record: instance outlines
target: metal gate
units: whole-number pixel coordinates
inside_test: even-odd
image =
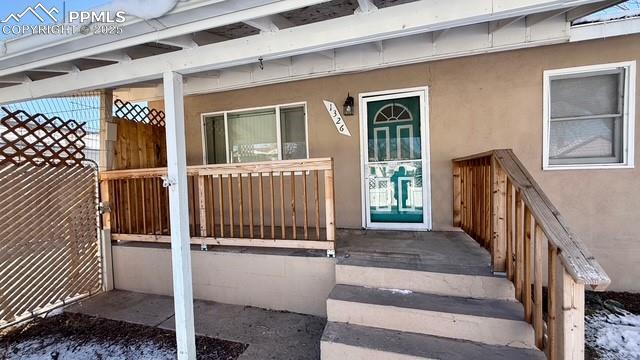
[[[84,153],[86,132],[81,124],[73,120],[63,120],[57,117],[48,118],[41,114],[31,115],[23,111],[11,111],[3,107],[3,116],[0,120],[0,328],[47,311],[59,306],[100,291],[102,282],[98,208],[98,181],[97,166],[85,160]]]

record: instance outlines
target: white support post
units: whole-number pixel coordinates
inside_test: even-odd
[[[182,75],[174,72],[165,72],[163,76],[166,123],[167,156],[168,174],[165,182],[169,188],[170,222],[174,298],[175,316],[175,326],[177,342],[177,354],[179,360],[196,359],[191,265],[189,224],[188,215],[188,192],[184,116],[183,83]]]
[[[102,91],[100,95],[100,147],[99,170],[111,170],[113,162],[114,144],[116,139],[115,128],[112,115],[113,107],[113,92],[110,88]],[[112,260],[111,235],[111,213],[108,211],[111,206],[110,190],[107,182],[100,183],[101,198],[102,202],[107,205],[106,212],[102,215],[103,219],[101,235],[101,254],[103,279],[103,291],[109,291],[114,289],[113,266]]]
[[[117,139],[117,129],[113,119],[113,89],[106,89],[101,91],[100,98],[100,150],[99,166],[100,170],[114,170],[113,161],[115,149],[115,143]]]

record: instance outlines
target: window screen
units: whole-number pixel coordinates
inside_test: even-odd
[[[274,109],[241,113],[228,113],[228,125],[229,149],[231,161],[233,163],[268,161],[278,160],[278,153],[276,129],[276,115]]]
[[[306,131],[304,107],[300,106],[299,107],[283,108],[280,109],[280,117],[282,150],[282,159],[299,159],[306,158],[307,156]]]
[[[549,125],[549,165],[623,163],[622,149],[625,69],[617,69],[585,74],[556,76],[550,78],[549,91],[550,110]]]
[[[305,105],[293,105],[291,106],[278,106],[248,111],[233,111],[204,117],[204,127],[207,163],[212,164],[257,162],[266,161],[274,161],[280,159],[302,159],[308,157]]]
[[[207,162],[210,164],[222,164],[226,163],[226,143],[225,136],[224,115],[216,115],[218,116],[206,117],[205,121],[206,147],[207,151]]]

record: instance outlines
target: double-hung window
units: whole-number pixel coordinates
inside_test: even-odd
[[[545,169],[633,167],[635,72],[635,62],[620,63],[545,71],[544,76],[544,147],[543,164]]]
[[[292,105],[280,105],[255,109],[232,111],[209,114],[203,114],[202,118],[203,122],[205,153],[205,163],[210,164],[239,163],[296,159],[308,158],[306,108],[305,104],[294,104]]]

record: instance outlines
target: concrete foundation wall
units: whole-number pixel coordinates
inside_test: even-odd
[[[429,85],[430,140],[433,230],[446,230],[452,228],[452,159],[498,148],[512,148],[566,219],[612,278],[611,289],[640,291],[640,277],[629,275],[629,269],[640,268],[640,218],[637,206],[640,201],[640,169],[628,169],[542,171],[543,85],[543,70],[635,60],[640,59],[640,34],[608,39],[556,45],[466,57],[272,85],[218,93],[189,96],[185,98],[188,164],[193,165],[201,164],[203,160],[201,113],[307,101],[310,157],[333,157],[335,161],[336,225],[343,228],[358,228],[362,225],[359,123],[357,98],[362,93]],[[344,117],[352,137],[339,135],[321,100],[330,100],[341,106],[348,93],[356,98],[356,115]],[[635,145],[636,163],[640,158],[640,146]],[[162,102],[152,102],[150,106],[162,109]],[[640,134],[640,126],[636,125],[636,144]],[[640,90],[635,101],[640,104]]]
[[[326,298],[335,284],[335,259],[323,257],[308,257],[284,255],[272,255],[211,251],[192,251],[193,289],[195,299],[209,300],[223,303],[254,306],[268,309],[281,310],[326,317]],[[165,248],[158,248],[123,246],[113,246],[113,265],[115,289],[172,296],[171,251]]]

